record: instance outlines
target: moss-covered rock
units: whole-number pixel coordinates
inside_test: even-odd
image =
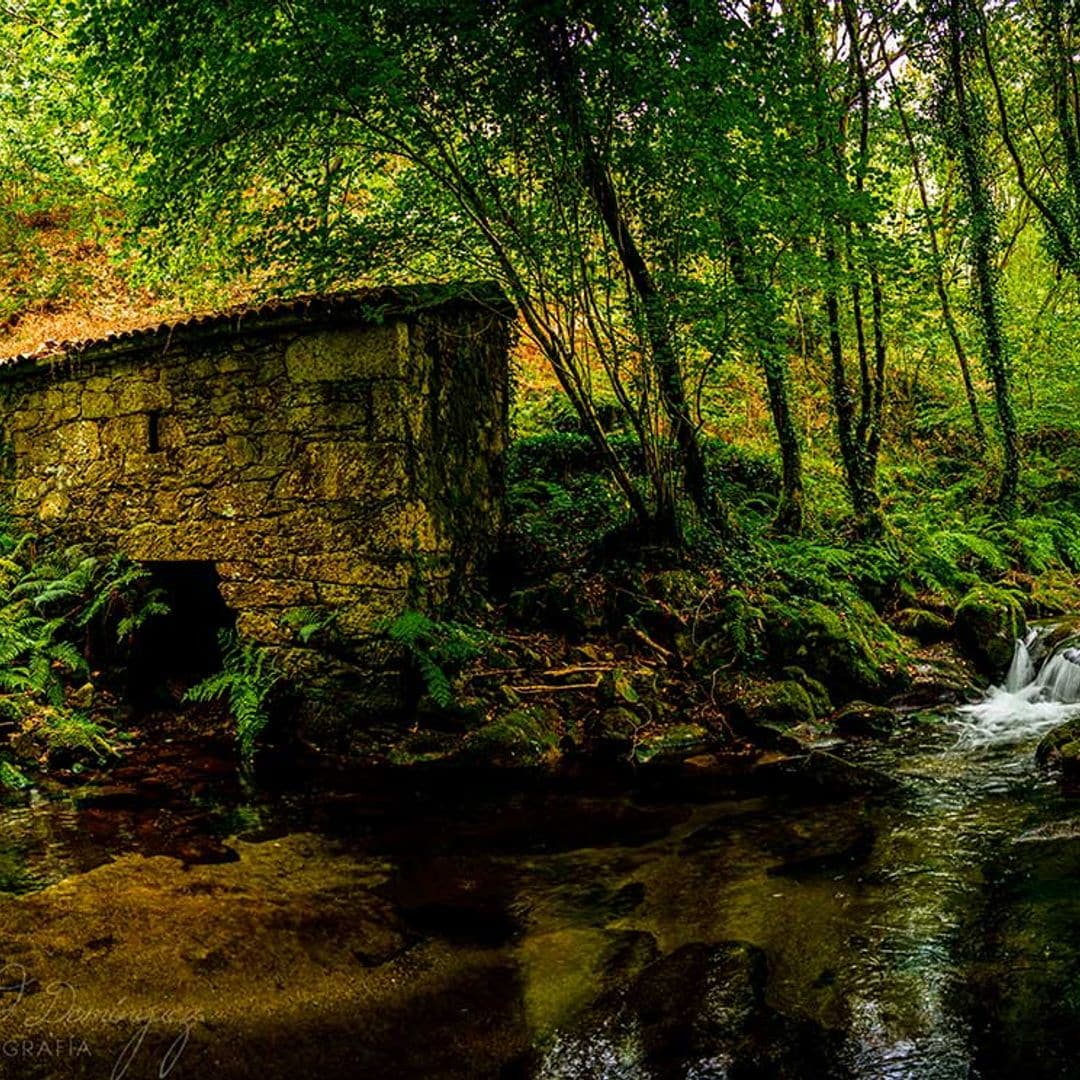
[[[545,706],[531,705],[517,707],[499,716],[469,735],[461,756],[472,763],[505,766],[535,766],[553,763],[558,757],[561,726],[561,718],[555,709]]]
[[[673,726],[649,732],[638,739],[634,752],[634,760],[641,765],[680,760],[703,752],[714,742],[713,738],[707,730],[700,725],[688,723]]]
[[[937,613],[920,608],[911,607],[900,610],[892,621],[897,630],[914,638],[925,645],[944,640],[948,637],[952,629],[950,621]]]
[[[788,680],[778,682],[761,684],[742,699],[743,717],[740,727],[757,746],[796,753],[805,750],[805,744],[799,733],[806,735],[816,715],[813,704],[805,688],[795,681]]]
[[[760,747],[794,753],[805,752],[807,742],[819,733],[815,723],[818,713],[806,688],[796,679],[766,680],[743,674],[729,674],[712,687],[713,698],[724,710],[732,726],[743,736]]]
[[[777,724],[791,726],[809,722],[815,719],[815,710],[807,690],[794,680],[758,683],[747,691],[740,702],[744,716],[752,724]]]
[[[1035,752],[1036,761],[1041,765],[1058,768],[1063,772],[1072,776],[1080,775],[1080,717],[1076,717],[1053,729],[1040,740]]]
[[[1026,632],[1026,620],[1020,601],[1013,592],[995,586],[980,584],[969,591],[957,606],[954,619],[956,636],[962,648],[985,674],[991,677],[1001,677],[1010,665],[1016,639]]]
[[[835,610],[818,601],[798,597],[784,600],[768,598],[764,605],[768,648],[771,658],[780,665],[797,665],[827,686],[831,694],[843,698],[879,693],[904,681],[903,653],[895,636],[867,604],[855,603],[846,610]]]
[[[822,682],[808,675],[803,668],[793,665],[784,667],[782,673],[786,679],[794,681],[803,687],[810,699],[814,712],[814,716],[819,719],[828,715],[833,711],[833,705],[828,690]]]
[[[844,735],[865,736],[875,738],[884,738],[891,734],[895,728],[898,720],[897,714],[891,709],[861,701],[853,701],[838,712],[834,720],[834,726],[837,732]]]
[[[630,709],[623,706],[616,706],[605,709],[586,722],[585,735],[595,750],[603,756],[630,757],[633,753],[638,731],[643,727],[643,720]]]

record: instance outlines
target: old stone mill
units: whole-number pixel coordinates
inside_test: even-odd
[[[183,653],[185,634],[204,640],[212,625],[234,625],[240,638],[271,648],[287,671],[319,678],[351,672],[355,707],[369,711],[400,700],[400,666],[378,629],[405,609],[437,610],[465,584],[501,525],[501,457],[507,442],[509,315],[506,301],[494,290],[415,286],[274,303],[61,345],[10,358],[0,365],[0,423],[3,429],[5,509],[27,531],[126,555],[149,566],[168,588],[177,616],[169,649]],[[331,613],[345,649],[332,661],[303,646],[287,623],[297,608]]]

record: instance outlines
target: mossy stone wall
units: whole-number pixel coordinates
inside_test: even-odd
[[[290,609],[309,607],[333,611],[350,660],[369,672],[385,671],[385,696],[393,697],[394,659],[376,634],[380,623],[409,607],[438,611],[464,586],[502,523],[502,454],[507,444],[508,328],[507,314],[482,303],[459,301],[379,314],[382,321],[348,318],[251,320],[247,323],[112,342],[48,361],[23,362],[0,369],[0,418],[6,450],[6,495],[11,514],[28,530],[122,552],[139,561],[208,560],[218,568],[222,598],[235,610],[241,636],[276,649],[287,667],[311,667],[315,659],[286,624]],[[375,675],[362,682],[369,690],[381,685]]]

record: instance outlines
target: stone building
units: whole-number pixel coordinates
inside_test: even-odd
[[[509,306],[494,288],[409,287],[274,303],[61,346],[0,362],[0,412],[4,449],[4,488],[9,511],[26,530],[127,555],[150,566],[172,593],[178,619],[169,633],[204,640],[210,624],[232,624],[241,637],[273,648],[286,668],[317,667],[290,624],[300,608],[333,615],[344,662],[363,673],[356,683],[372,704],[394,697],[394,663],[377,630],[404,609],[438,610],[468,579],[501,525],[501,457],[507,442]]]

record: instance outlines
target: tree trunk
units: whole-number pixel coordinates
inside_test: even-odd
[[[581,178],[616,251],[643,313],[645,333],[662,405],[671,427],[672,438],[677,449],[685,492],[698,512],[726,529],[725,515],[710,494],[704,457],[687,401],[681,362],[676,348],[674,319],[623,214],[614,184],[585,120],[570,59],[572,51],[565,22],[558,20],[549,29],[547,48],[552,74],[567,123],[581,156]],[[675,505],[659,505],[657,517],[672,530],[672,539],[678,539],[678,525]]]
[[[785,336],[781,331],[779,316],[770,286],[748,267],[742,239],[732,233],[729,237],[730,262],[733,277],[743,305],[748,314],[753,341],[759,353],[766,384],[770,409],[780,450],[782,477],[782,491],[775,522],[776,531],[795,536],[802,531],[804,498],[800,442],[790,407],[788,385],[788,367],[785,351]]]
[[[994,260],[996,233],[994,208],[986,177],[986,168],[978,136],[972,102],[967,94],[964,52],[964,14],[972,15],[967,0],[949,0],[947,26],[947,62],[954,113],[955,138],[968,199],[969,235],[976,304],[984,339],[984,359],[991,380],[1003,451],[1003,469],[997,502],[1002,513],[1010,514],[1015,511],[1018,493],[1020,457],[1017,427],[1012,405],[1007,344],[1002,323]]]

